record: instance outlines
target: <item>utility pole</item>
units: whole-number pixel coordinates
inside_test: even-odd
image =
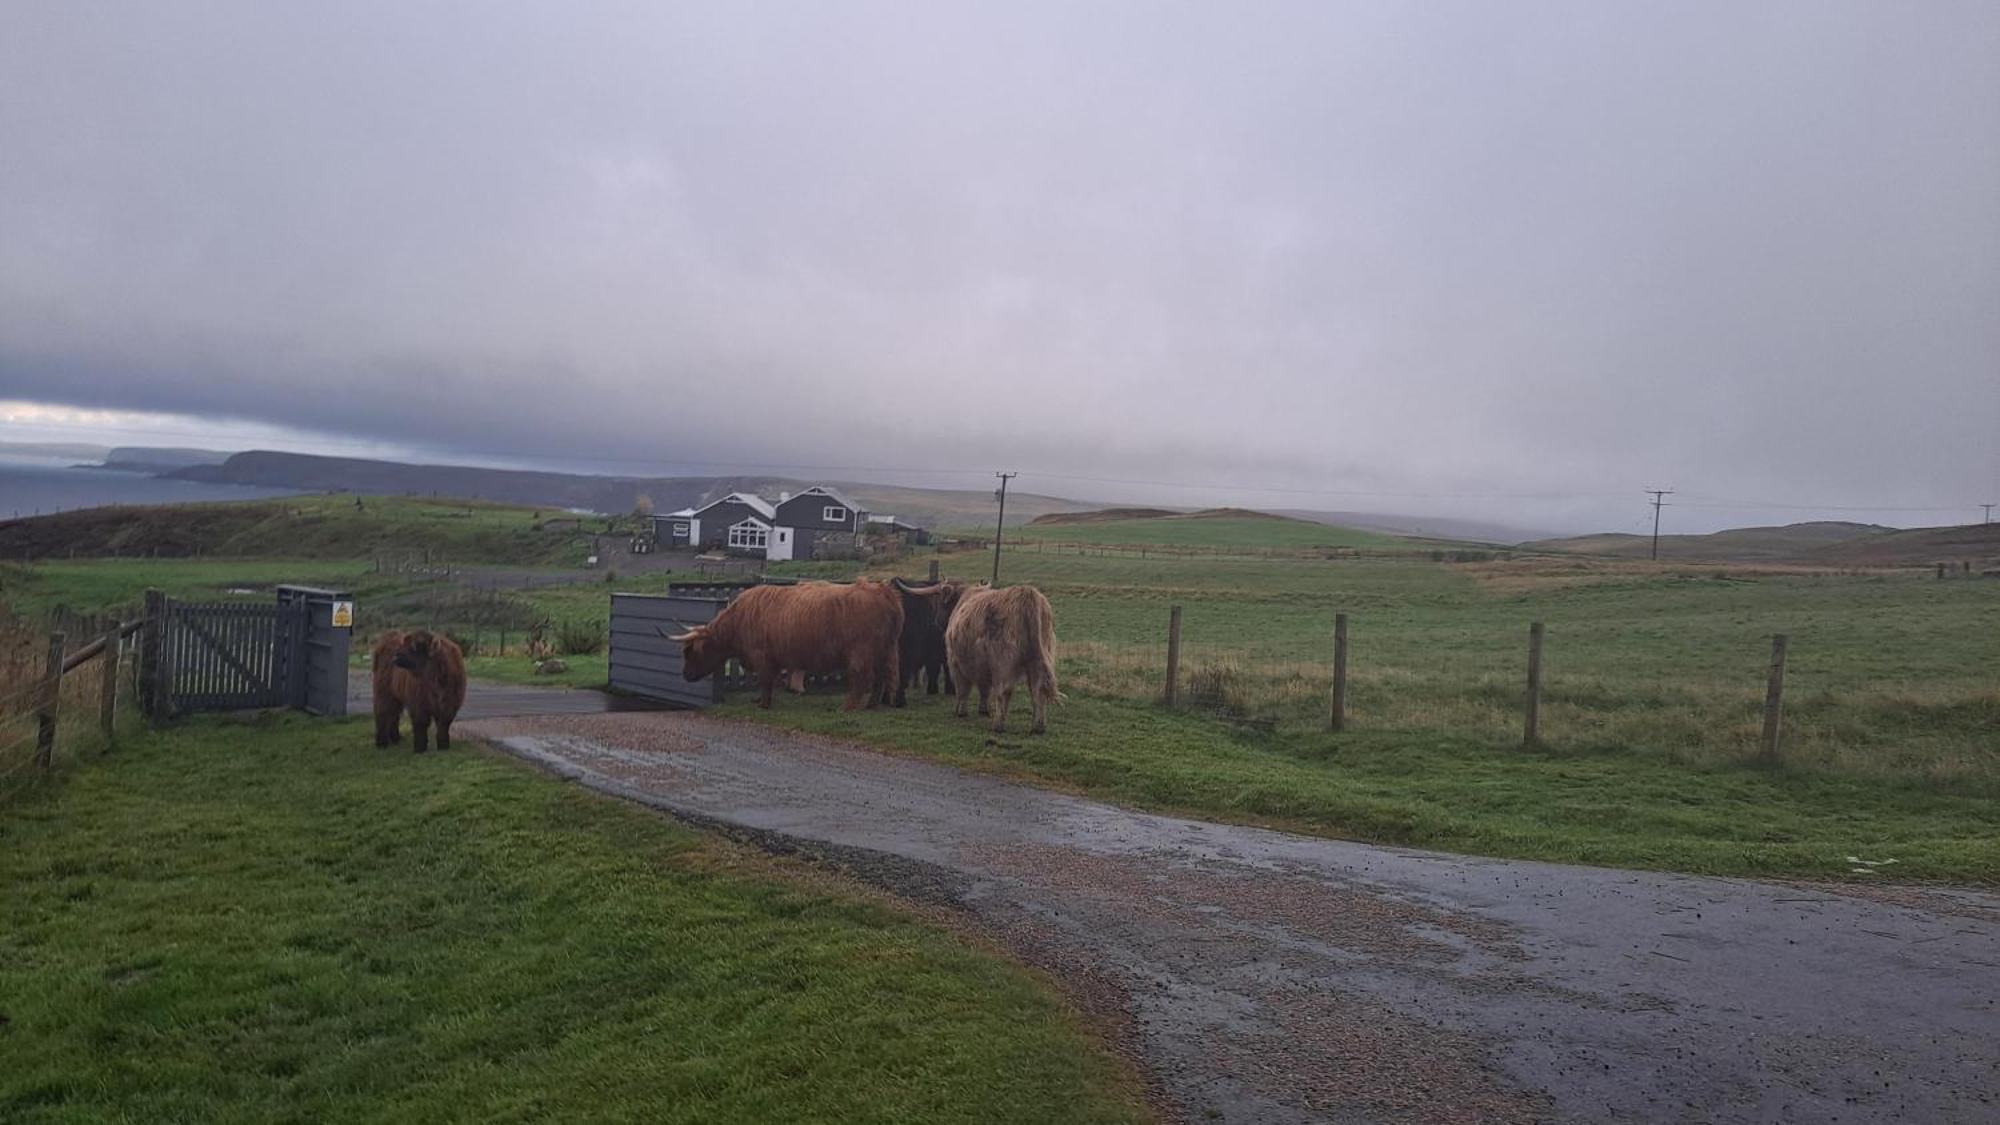
[[[1984,510],[1984,517],[1983,524],[1989,524],[1992,522],[1992,512],[1996,504],[1992,503],[1985,503],[1980,505]]]
[[[999,515],[996,527],[992,584],[997,587],[999,581],[1001,544],[1004,533],[1004,519],[1007,482],[1019,474],[1014,472],[996,472],[995,476],[1002,482],[998,491],[999,507]]]
[[[1652,504],[1655,510],[1652,539],[1651,558],[1656,561],[1658,557],[1658,545],[1660,521],[1660,510],[1665,504],[1663,496],[1673,494],[1673,490],[1645,489],[1653,497]]]

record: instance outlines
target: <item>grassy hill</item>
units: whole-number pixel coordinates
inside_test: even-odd
[[[1701,535],[1660,535],[1659,554],[1661,559],[1735,561],[1797,561],[1820,549],[1893,530],[1878,525],[1833,521],[1820,521],[1777,526],[1741,528]],[[1525,549],[1633,558],[1648,558],[1653,540],[1647,535],[1609,533],[1604,534],[1539,540],[1522,545]]]
[[[1119,509],[1035,519],[1021,531],[1026,538],[1108,545],[1148,545],[1202,547],[1304,548],[1330,546],[1392,546],[1409,542],[1392,535],[1318,523],[1243,509],[1224,508],[1187,513],[1173,513],[1152,509]]]
[[[1924,566],[1939,562],[1972,562],[1976,569],[2000,564],[2000,524],[1976,524],[1934,528],[1896,529],[1879,525],[1834,521],[1816,521],[1779,526],[1739,528],[1703,535],[1662,535],[1659,540],[1659,558],[1684,561],[1789,562],[1835,566]],[[1523,549],[1630,558],[1649,557],[1651,537],[1619,533],[1540,540],[1522,545]]]
[[[2000,523],[1887,531],[1830,544],[1812,552],[1811,559],[1834,565],[1907,565],[1926,566],[1938,562],[1956,563],[1971,561],[1976,570],[2000,565]]]
[[[359,559],[382,549],[430,550],[449,560],[497,564],[536,565],[580,560],[582,549],[575,518],[559,512],[491,503],[335,494],[242,502],[96,508],[0,522],[0,560],[103,556],[180,558],[202,556]]]

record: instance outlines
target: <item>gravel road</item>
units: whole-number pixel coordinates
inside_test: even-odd
[[[1361,1121],[2000,1122],[2000,897],[1970,893],[1780,884],[1481,859],[1356,844],[1144,814],[974,774],[764,728],[681,713],[627,713],[482,720],[463,730],[573,780],[779,849],[817,853],[903,896],[947,906],[1063,983],[1139,1061],[1169,1114],[1230,1122]]]

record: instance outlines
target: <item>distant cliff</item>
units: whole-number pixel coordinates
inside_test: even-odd
[[[229,452],[192,448],[168,447],[115,447],[104,453],[102,467],[121,471],[142,472],[167,475],[182,469],[198,466],[219,465],[231,456]]]
[[[230,456],[223,464],[193,466],[165,474],[173,479],[290,488],[305,491],[346,491],[391,495],[455,497],[607,513],[630,512],[641,495],[650,499],[657,513],[700,506],[731,492],[753,492],[773,499],[782,491],[798,492],[815,483],[833,484],[876,513],[896,515],[928,527],[983,525],[994,517],[994,500],[989,490],[945,490],[767,476],[677,477],[646,478],[421,464],[252,450]],[[1026,493],[1009,493],[1009,522],[1023,522],[1043,513],[1084,509],[1094,505]]]

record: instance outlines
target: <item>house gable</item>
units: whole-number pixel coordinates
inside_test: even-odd
[[[852,531],[866,527],[866,512],[837,492],[823,486],[813,486],[781,502],[776,509],[778,522],[786,526],[813,531]]]

